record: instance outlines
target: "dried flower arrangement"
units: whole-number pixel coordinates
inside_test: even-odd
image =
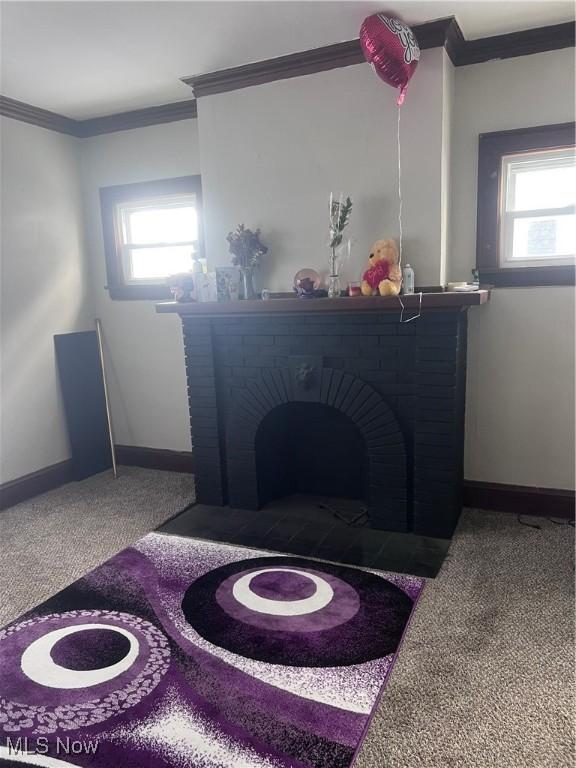
[[[261,257],[268,252],[268,248],[260,240],[260,228],[253,231],[240,224],[235,231],[229,233],[226,239],[229,244],[229,250],[233,257],[231,262],[243,271],[250,270],[258,266],[260,262]]]

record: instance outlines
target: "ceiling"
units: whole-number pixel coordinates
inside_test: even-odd
[[[1,64],[0,91],[3,95],[77,119],[97,116],[191,98],[191,90],[178,79],[183,76],[198,74],[355,38],[365,16],[384,9],[412,24],[455,15],[466,37],[470,39],[573,20],[574,4],[570,2],[464,0],[420,2],[393,0],[389,3],[357,1],[291,2],[203,2],[143,1],[114,2],[83,0],[65,2],[12,0],[0,3]]]

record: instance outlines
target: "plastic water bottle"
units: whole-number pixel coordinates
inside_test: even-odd
[[[411,264],[406,264],[402,271],[402,294],[414,294],[415,279],[414,275],[414,271],[410,265]]]

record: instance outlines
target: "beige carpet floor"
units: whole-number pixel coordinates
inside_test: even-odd
[[[49,597],[149,532],[194,501],[194,478],[184,474],[154,471],[131,467],[121,467],[119,477],[115,480],[109,471],[77,483],[72,483],[0,512],[0,627]]]
[[[354,767],[360,768],[572,768],[574,761],[574,528],[534,518],[526,519],[541,526],[539,530],[521,525],[514,516],[467,510],[462,516],[447,559],[438,577],[427,583],[388,686]],[[76,579],[186,506],[193,497],[193,480],[185,475],[122,467],[121,477],[115,482],[108,473],[57,490],[0,513],[0,624],[6,623]]]

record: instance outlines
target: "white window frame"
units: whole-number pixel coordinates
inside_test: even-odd
[[[510,183],[513,166],[521,163],[527,168],[557,167],[574,164],[575,147],[565,147],[567,148],[539,150],[502,155],[501,165],[500,216],[499,264],[501,268],[510,268],[548,266],[568,266],[576,263],[576,242],[574,253],[569,255],[543,257],[537,256],[520,259],[512,257],[514,224],[516,219],[527,218],[567,215],[576,213],[576,205],[571,205],[560,208],[546,208],[518,211],[514,211],[514,195],[515,185]],[[551,163],[555,156],[557,162]]]
[[[195,193],[171,194],[170,195],[154,196],[124,203],[120,202],[116,205],[115,214],[116,237],[120,247],[120,257],[125,285],[156,285],[164,278],[136,278],[132,276],[131,250],[135,249],[156,248],[166,248],[180,246],[189,246],[192,252],[198,253],[198,240],[146,243],[139,243],[132,241],[129,222],[131,213],[149,209],[159,210],[163,208],[170,209],[182,207],[192,207],[196,210],[198,218],[200,214],[197,207],[197,197]]]

